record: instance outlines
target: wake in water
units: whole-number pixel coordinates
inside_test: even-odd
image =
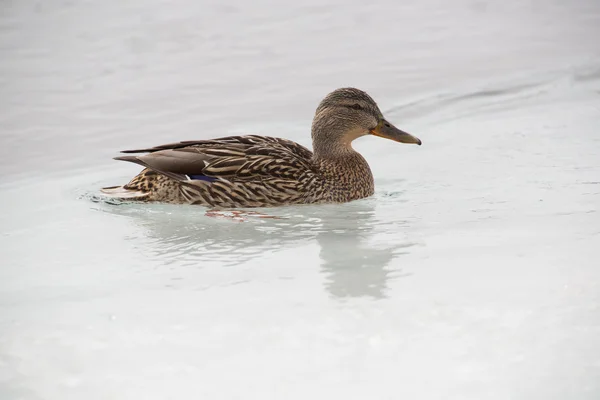
[[[245,210],[228,210],[210,209],[205,211],[204,215],[208,217],[233,221],[238,222],[245,222],[251,219],[285,219],[285,217],[272,215],[255,211]],[[115,198],[108,196],[99,195],[94,193],[86,193],[79,196],[78,199],[83,200],[87,200],[96,203],[108,204],[112,206],[119,205],[147,205],[147,202],[140,202]],[[205,208],[202,206],[194,205],[192,207]]]

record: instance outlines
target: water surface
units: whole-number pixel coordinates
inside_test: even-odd
[[[0,397],[4,399],[327,398],[376,399],[597,399],[600,395],[600,67],[600,6],[594,1],[503,2],[427,0],[421,3],[314,1],[292,4],[262,0],[255,2],[163,1],[28,1],[2,2],[0,17],[0,227]],[[139,168],[110,160],[119,150],[244,132],[287,137],[310,147],[310,122],[319,99],[339,86],[355,86],[370,92],[391,122],[423,139],[424,146],[409,146],[363,137],[354,144],[370,163],[377,182],[374,197],[344,205],[275,208],[263,211],[278,219],[249,218],[243,222],[207,217],[202,207],[162,205],[110,204],[96,200],[98,187],[125,183]]]

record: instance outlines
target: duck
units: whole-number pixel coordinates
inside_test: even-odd
[[[296,142],[284,138],[254,135],[229,136],[206,140],[183,141],[146,148],[122,151],[123,155],[113,159],[137,164],[145,168],[125,185],[101,188],[101,192],[108,197],[131,201],[199,205],[212,208],[251,208],[306,204],[345,203],[374,195],[374,178],[368,163],[352,146],[352,142],[359,137],[371,135],[402,143],[422,145],[419,138],[397,128],[385,119],[376,102],[365,91],[350,87],[337,89],[326,95],[317,107],[311,126],[312,151]]]

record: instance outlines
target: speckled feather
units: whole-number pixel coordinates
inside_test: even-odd
[[[137,163],[147,167],[123,188],[144,193],[138,200],[174,203],[195,204],[214,207],[260,207],[290,204],[304,204],[324,202],[342,202],[371,195],[373,191],[372,176],[367,164],[361,157],[353,162],[341,160],[342,164],[336,165],[326,162],[314,162],[312,152],[299,144],[285,139],[249,135],[228,137],[213,140],[175,143],[146,149],[124,151],[128,153],[148,152],[149,155],[117,157],[118,159]],[[161,170],[153,156],[158,154],[160,158],[170,158],[164,152],[186,152],[187,157],[192,156],[188,161],[188,172],[216,178],[216,181],[190,180],[182,172],[186,168],[179,165],[167,171]],[[191,168],[192,160],[199,160],[203,163],[201,169]],[[364,164],[360,170],[356,170],[356,162]],[[347,170],[346,174],[339,175],[340,169]]]

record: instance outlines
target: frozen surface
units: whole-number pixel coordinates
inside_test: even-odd
[[[600,399],[600,5],[593,0],[488,2],[472,0],[407,2],[313,1],[308,2],[155,0],[103,1],[5,0],[0,7],[0,399],[591,399]],[[401,145],[374,138],[360,139],[355,146],[371,163],[377,186],[375,197],[344,205],[271,209],[264,212],[281,219],[250,218],[244,222],[207,217],[202,207],[114,204],[93,201],[98,187],[125,183],[139,168],[109,159],[122,149],[244,132],[283,136],[310,146],[309,126],[317,102],[338,86],[357,86],[370,92],[393,123],[423,139],[423,147]]]

